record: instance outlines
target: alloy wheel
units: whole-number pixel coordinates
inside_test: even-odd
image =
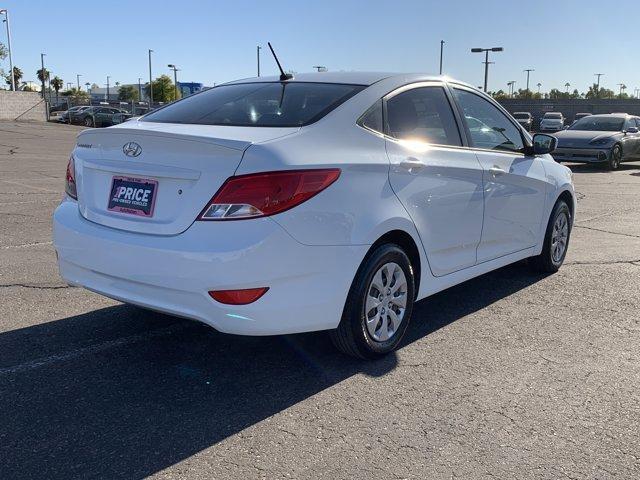
[[[553,260],[556,264],[561,262],[565,253],[567,247],[569,232],[569,220],[566,213],[562,211],[556,218],[553,228],[551,242],[551,255]]]
[[[365,305],[366,326],[369,334],[374,341],[385,342],[392,338],[398,330],[404,318],[407,302],[407,280],[403,270],[398,264],[391,262],[385,264],[376,271],[367,290]]]

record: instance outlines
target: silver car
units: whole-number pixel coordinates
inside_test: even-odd
[[[560,112],[546,112],[540,122],[540,132],[553,132],[563,130],[565,121],[563,114]]]
[[[606,164],[612,171],[618,169],[622,161],[637,160],[640,156],[640,117],[631,116],[626,114],[604,114],[602,115],[591,115],[578,120],[566,130],[559,132],[555,135],[558,140],[557,148],[552,154],[555,160],[559,162],[565,161]]]

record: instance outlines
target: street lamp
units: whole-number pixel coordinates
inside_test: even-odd
[[[148,51],[149,74],[149,107],[150,109],[153,103],[153,85],[152,74],[151,53],[154,51],[150,49]]]
[[[533,69],[524,69],[526,70],[522,70],[527,73],[526,88],[527,93],[529,90],[530,71],[531,72],[536,71]]]
[[[174,100],[178,100],[178,90],[177,75],[177,71],[179,71],[179,69],[173,64],[168,64],[168,67],[173,70],[174,76],[174,91],[175,93]]]
[[[501,52],[504,50],[503,47],[494,47],[490,48],[472,48],[471,51],[473,53],[480,53],[485,52],[485,60],[483,63],[485,64],[484,85],[484,92],[487,93],[488,77],[488,70],[489,64],[495,62],[489,62],[489,52]]]
[[[439,70],[439,74],[442,75],[443,69],[443,50],[445,42],[446,41],[442,40],[440,42],[440,55]]]
[[[257,46],[257,77],[260,77],[260,51],[262,48],[261,46]]]
[[[10,74],[12,91],[16,90],[14,70],[13,68],[12,57],[11,39],[10,28],[9,15],[7,9],[1,9],[0,14],[4,14],[5,19],[2,21],[6,23],[7,39],[8,52],[10,67]]]
[[[516,82],[515,80],[513,81],[509,81],[507,84],[509,88],[509,94],[512,98],[514,94],[514,87]]]
[[[599,98],[600,92],[600,77],[604,75],[603,73],[595,73],[594,76],[597,76],[596,93],[596,98]]]
[[[80,77],[82,76],[81,74],[77,74],[77,88],[79,94],[80,91]]]
[[[141,83],[141,79],[139,76],[138,78],[138,84],[139,100],[141,103],[142,99]]]
[[[106,101],[109,102],[110,100],[110,76],[107,76],[106,79],[106,85],[107,89],[106,96]]]
[[[45,98],[45,76],[44,61],[44,57],[47,54],[41,53],[41,68],[42,86],[42,90],[41,94],[43,99]]]

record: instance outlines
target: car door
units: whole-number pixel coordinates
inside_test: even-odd
[[[411,85],[397,90],[384,97],[386,149],[390,163],[389,178],[393,189],[411,217],[419,233],[432,273],[438,277],[476,264],[476,250],[481,238],[483,211],[483,173],[482,168],[474,152],[465,148],[448,91],[442,84],[435,81]]]
[[[623,147],[623,154],[625,159],[638,157],[640,153],[640,133],[632,130],[638,128],[637,117],[628,117],[625,121],[623,128],[624,132],[625,132],[621,140]]]
[[[454,98],[464,123],[470,143],[483,169],[484,187],[484,219],[481,239],[477,252],[478,263],[487,261],[534,246],[538,243],[540,230],[544,209],[547,184],[546,176],[542,160],[534,156],[524,156],[523,149],[525,140],[521,129],[500,106],[469,88],[454,86],[452,90]],[[484,126],[478,127],[478,122]]]

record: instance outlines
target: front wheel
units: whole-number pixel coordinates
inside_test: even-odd
[[[622,158],[622,149],[620,145],[615,145],[611,151],[610,156],[608,163],[609,170],[615,170],[619,169]]]
[[[553,273],[557,272],[563,263],[567,252],[571,230],[571,212],[566,202],[562,200],[558,200],[551,214],[546,231],[542,252],[537,256],[529,258],[529,262],[535,270],[545,273]]]
[[[394,244],[385,244],[378,247],[366,257],[356,275],[349,292],[340,324],[336,330],[331,331],[330,335],[334,345],[342,352],[354,357],[373,359],[384,355],[397,348],[409,324],[415,297],[415,283],[413,271],[409,258],[401,248]]]
[[[92,127],[94,126],[94,122],[92,118],[93,117],[87,116],[84,121],[84,125],[88,127]]]

